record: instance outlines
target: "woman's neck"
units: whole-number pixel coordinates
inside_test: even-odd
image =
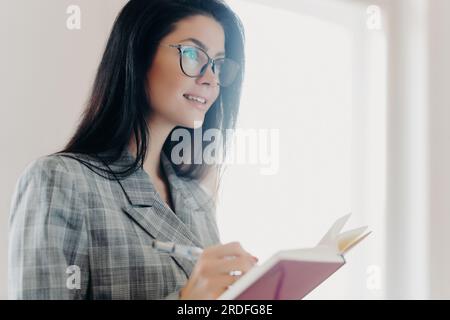
[[[152,179],[161,179],[162,177],[161,166],[160,159],[163,146],[168,136],[175,126],[161,119],[157,119],[156,117],[149,118],[148,125],[149,136],[148,145],[147,156],[143,164],[143,168]],[[136,144],[134,136],[133,136],[130,142],[129,147],[131,153],[135,156],[137,152]]]

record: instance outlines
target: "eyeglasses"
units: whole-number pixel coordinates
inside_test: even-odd
[[[164,46],[167,46],[178,49],[180,57],[180,66],[184,74],[189,77],[196,78],[204,75],[209,65],[211,65],[213,73],[218,76],[219,84],[222,87],[230,86],[235,80],[241,65],[231,59],[225,58],[212,59],[203,49],[189,45],[176,45],[170,44]]]

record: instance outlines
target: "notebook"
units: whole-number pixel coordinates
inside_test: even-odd
[[[348,214],[336,221],[315,247],[302,249],[279,251],[264,263],[253,268],[232,285],[220,296],[217,300],[294,300],[303,298],[343,266],[346,262],[344,255],[372,232],[366,232],[367,226],[340,233],[342,229],[352,214]]]

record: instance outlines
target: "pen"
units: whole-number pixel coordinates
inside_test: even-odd
[[[197,260],[203,251],[203,249],[196,247],[177,244],[170,242],[161,242],[156,240],[152,240],[152,248],[153,248],[160,252],[166,253],[183,257],[190,260]]]

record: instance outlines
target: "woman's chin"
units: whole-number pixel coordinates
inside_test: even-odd
[[[181,126],[186,127],[184,128],[196,129],[201,128],[204,122],[204,117],[199,118],[199,117],[191,119],[183,121],[182,120]]]

